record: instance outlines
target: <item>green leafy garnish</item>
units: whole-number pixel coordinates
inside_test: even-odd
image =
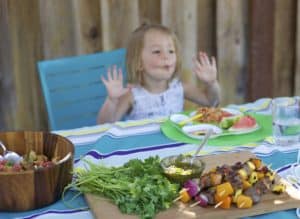
[[[109,198],[118,206],[122,213],[139,215],[143,219],[151,219],[160,211],[170,207],[174,199],[178,194],[179,185],[170,182],[164,175],[160,164],[160,160],[158,156],[154,157],[150,157],[142,161],[138,159],[131,160],[122,166],[120,167],[107,167],[103,165],[95,164],[87,160],[83,160],[88,164],[88,169],[78,169],[74,171],[74,176],[75,180],[64,189],[72,188],[77,190],[82,193],[90,193],[100,195]]]

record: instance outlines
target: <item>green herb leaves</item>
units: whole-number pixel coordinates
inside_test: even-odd
[[[128,214],[138,214],[143,219],[148,219],[153,218],[158,211],[170,208],[172,201],[178,194],[179,185],[171,183],[163,174],[160,164],[160,159],[157,157],[149,157],[143,161],[136,159],[131,160],[122,166],[120,167],[108,167],[101,165],[97,165],[86,160],[85,161],[88,165],[88,170],[78,169],[74,171],[75,179],[67,188],[73,187],[83,193],[88,193],[97,194],[112,199],[122,212]]]

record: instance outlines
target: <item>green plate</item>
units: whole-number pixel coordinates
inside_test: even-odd
[[[254,142],[260,141],[271,135],[272,135],[272,116],[253,113],[248,114],[256,119],[258,126],[259,124],[259,129],[253,130],[252,132],[242,133],[230,133],[229,131],[225,132],[221,135],[208,141],[208,145],[221,146],[232,145],[241,145]],[[176,124],[169,120],[166,120],[161,126],[162,132],[169,138],[173,140],[186,143],[197,144],[199,143],[199,139],[196,139],[188,136],[184,133],[182,131]]]

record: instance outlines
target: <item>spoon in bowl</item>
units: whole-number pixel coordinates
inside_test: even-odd
[[[5,146],[2,141],[0,141],[0,145],[3,151],[3,156],[0,157],[0,161],[3,160],[7,160],[5,161],[10,162],[14,164],[19,164],[23,159],[23,157],[18,154],[17,153],[12,151],[8,151],[6,147]]]
[[[192,165],[194,160],[200,151],[204,146],[213,132],[213,130],[212,129],[208,129],[203,139],[199,145],[197,149],[192,157],[190,161],[191,166]]]
[[[69,159],[69,156],[70,158],[72,154],[71,153],[70,151],[68,154],[56,163],[56,164],[60,164],[64,162]]]

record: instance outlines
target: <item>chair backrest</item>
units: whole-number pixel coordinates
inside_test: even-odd
[[[126,50],[122,48],[122,49],[86,55],[62,58],[54,60],[47,60],[38,62],[38,69],[48,115],[50,129],[53,130],[66,129],[94,125],[96,124],[97,114],[107,95],[106,89],[100,78],[107,73],[107,68],[116,65],[123,70],[124,81],[126,80],[125,57]]]

